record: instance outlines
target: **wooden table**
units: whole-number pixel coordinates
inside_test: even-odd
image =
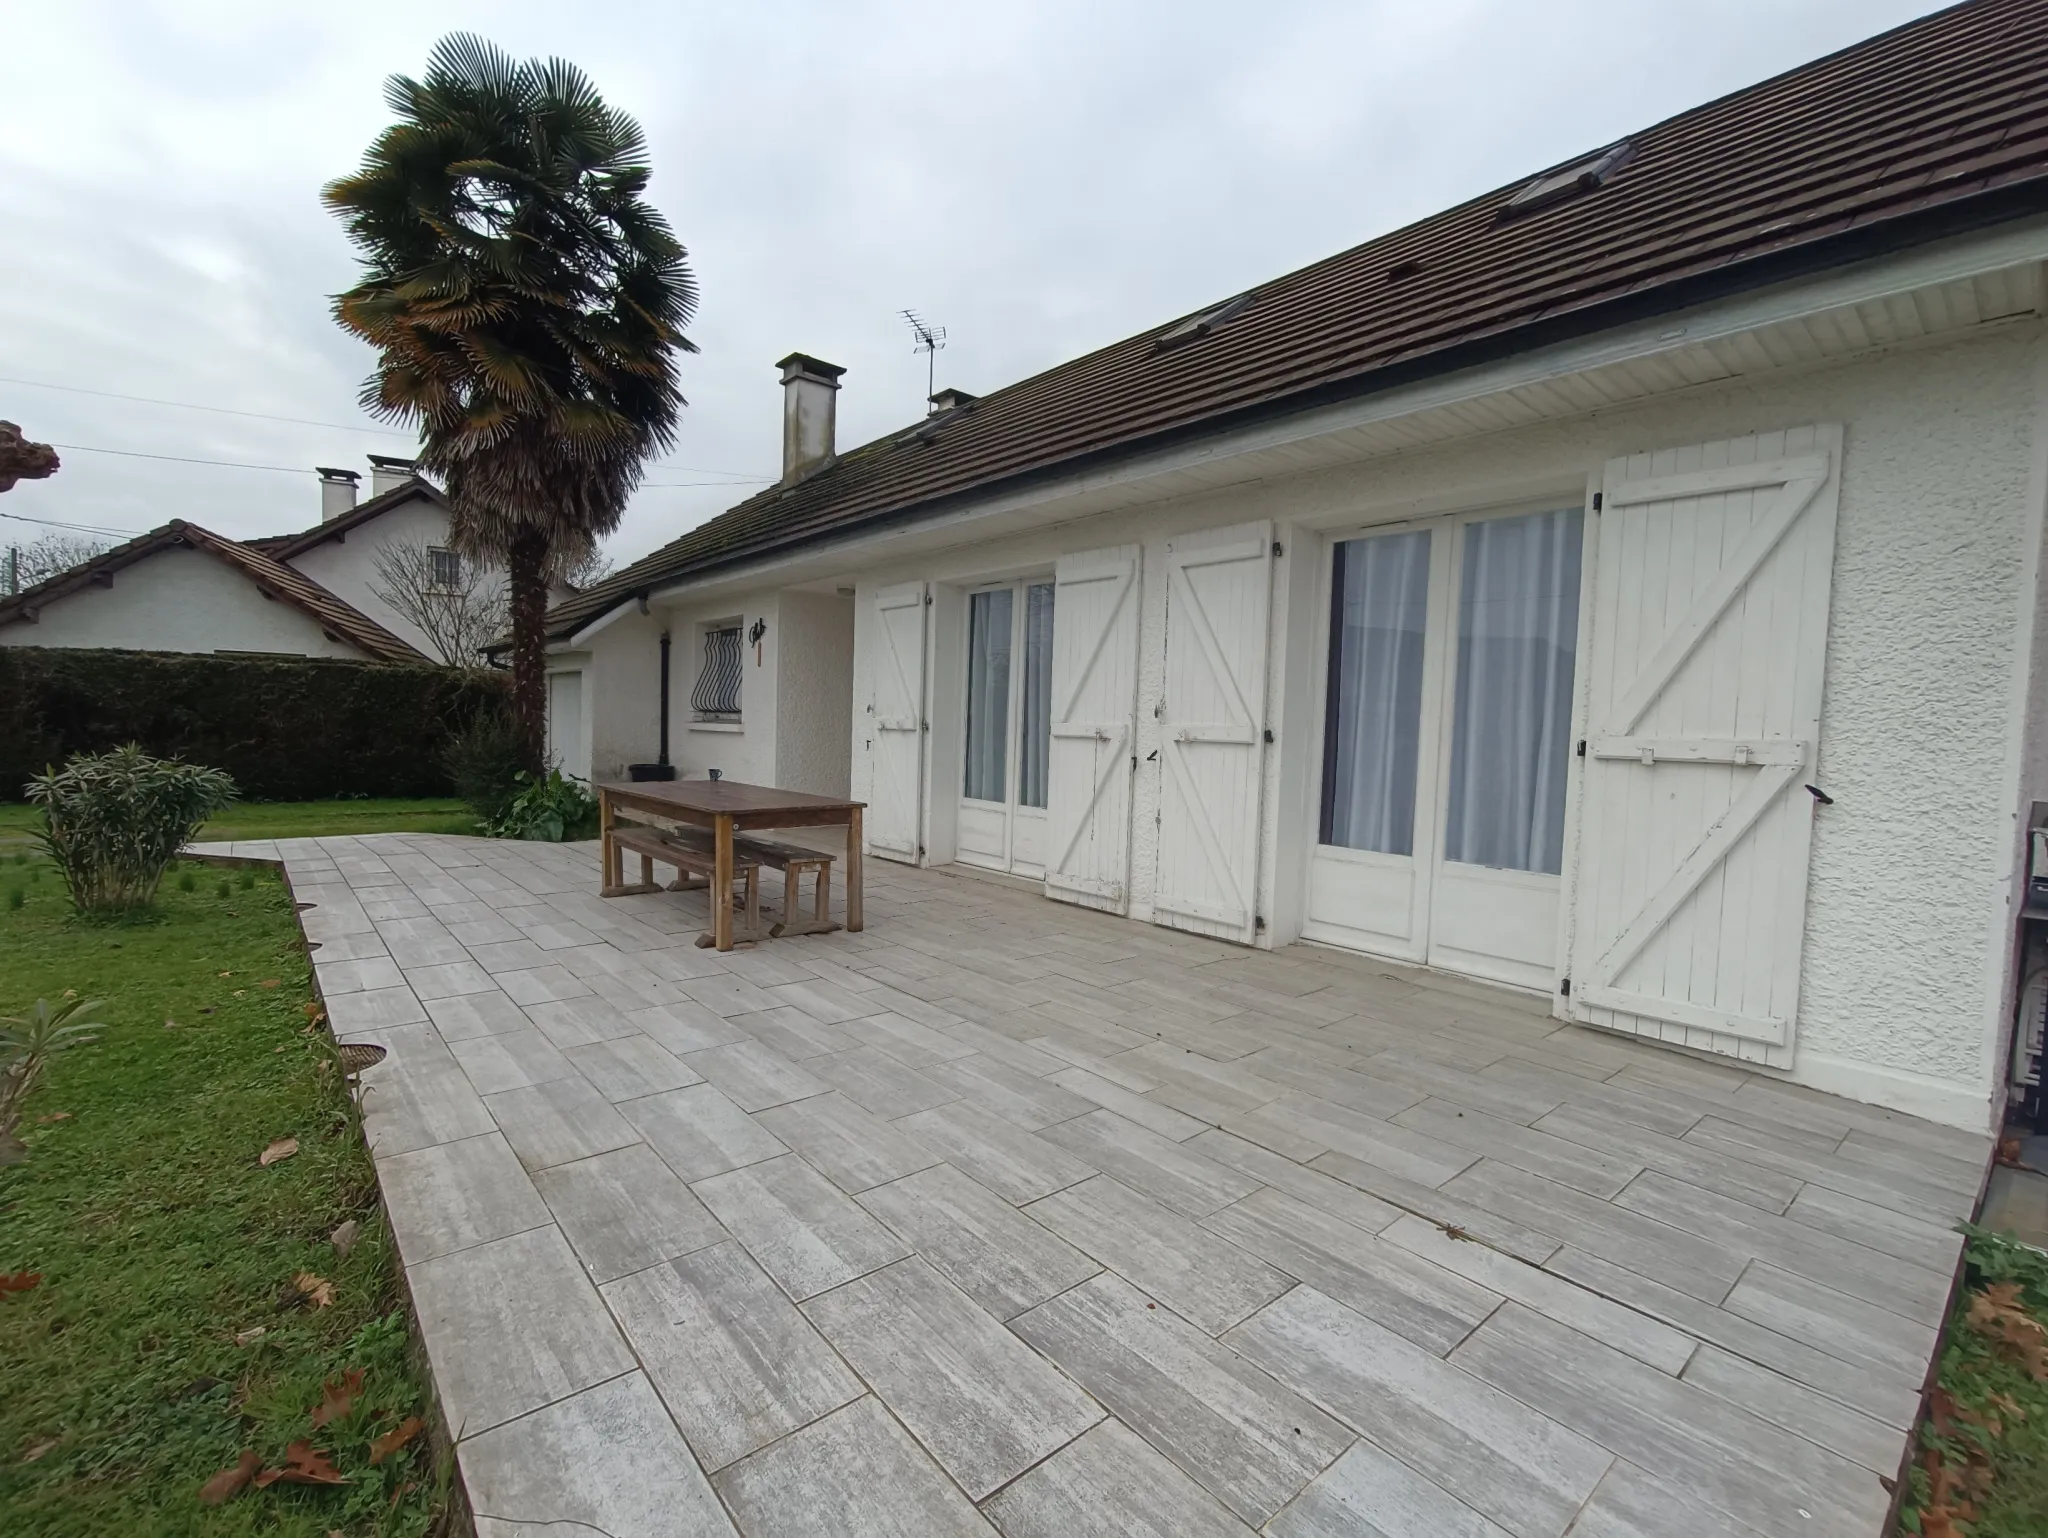
[[[857,932],[863,929],[862,818],[865,803],[732,781],[708,780],[597,782],[601,825],[602,895],[613,896],[644,889],[624,883],[622,855],[611,833],[618,810],[638,811],[678,823],[710,829],[713,835],[715,872],[711,887],[712,933],[717,951],[733,949],[732,889],[735,833],[777,828],[843,825],[846,831],[844,860],[846,929]]]

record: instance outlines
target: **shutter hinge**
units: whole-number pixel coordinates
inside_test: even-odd
[[[1130,759],[1130,766],[1131,772],[1135,773],[1138,766],[1138,761],[1137,757],[1134,753]]]
[[[1602,510],[1603,498],[1603,493],[1596,492],[1593,496],[1592,501],[1592,507],[1593,511],[1598,512]]]
[[[1576,756],[1582,758],[1586,757],[1587,751],[1587,742],[1584,738],[1577,741],[1576,750]]]
[[[927,590],[923,597],[923,601],[924,605],[929,606],[932,604],[933,600],[932,594]]]
[[[1266,928],[1266,921],[1263,915],[1259,915],[1255,914],[1254,922],[1255,932],[1263,932]]]
[[[1562,996],[1569,997],[1571,993],[1572,985],[1571,979],[1567,976],[1562,979],[1559,991]]]
[[[1263,739],[1264,743],[1269,745],[1274,743],[1275,739],[1273,732],[1270,728],[1263,729]]]
[[[926,848],[921,842],[917,847],[917,856],[920,861],[924,860],[926,856]]]
[[[1284,548],[1280,541],[1276,540],[1272,543],[1271,552],[1274,558],[1281,558],[1284,554]]]

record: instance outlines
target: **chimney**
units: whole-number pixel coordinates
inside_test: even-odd
[[[965,408],[977,401],[979,397],[963,390],[948,388],[940,390],[928,397],[930,410],[929,415],[935,416]]]
[[[344,516],[356,506],[359,473],[349,470],[326,467],[316,467],[321,483],[321,514],[323,523]]]
[[[371,467],[371,493],[373,497],[383,495],[417,477],[416,460],[372,454],[367,456]]]
[[[783,453],[782,485],[794,483],[831,463],[835,456],[835,396],[845,369],[797,352],[779,361],[784,393]]]

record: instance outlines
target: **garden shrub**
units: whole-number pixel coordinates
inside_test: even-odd
[[[450,734],[441,756],[456,793],[486,828],[503,819],[520,791],[525,758],[522,741],[509,711],[489,708],[478,712]]]
[[[442,749],[453,731],[482,714],[504,710],[508,675],[492,671],[286,656],[260,657],[16,646],[0,648],[0,802],[18,800],[29,777],[77,753],[100,753],[130,741],[159,757],[175,757],[228,772],[247,799],[292,801],[347,797],[413,797],[447,795],[451,787]]]
[[[153,758],[133,744],[101,755],[75,755],[61,768],[30,779],[28,798],[44,812],[44,824],[37,835],[65,878],[75,908],[86,915],[113,915],[144,908],[152,902],[166,868],[206,820],[235,799],[235,785],[227,774],[197,765]]]
[[[581,780],[567,777],[556,767],[544,778],[537,778],[522,770],[518,775],[519,791],[503,815],[489,826],[491,836],[539,841],[560,842],[570,838],[595,836],[598,813],[598,800]]]

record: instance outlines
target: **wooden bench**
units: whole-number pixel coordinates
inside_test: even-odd
[[[767,931],[772,937],[781,938],[836,931],[842,926],[829,917],[833,855],[806,847],[742,834],[734,839],[736,864],[741,858],[784,872],[784,890],[781,918]],[[670,842],[699,851],[708,859],[713,845],[709,831],[685,827],[666,835]],[[807,873],[815,877],[811,916],[800,915],[801,880]]]
[[[654,880],[653,866],[659,862],[677,868],[678,876],[667,890],[684,890],[696,884],[688,878],[701,878],[707,889],[715,876],[715,859],[707,843],[700,848],[694,840],[664,834],[654,828],[615,824],[609,833],[616,850],[638,854],[641,864],[641,882],[636,885],[621,885],[605,889],[601,895],[609,897],[661,891],[664,887]],[[744,883],[744,911],[735,915],[734,940],[758,941],[768,937],[760,911],[760,862],[735,850],[733,878]],[[697,946],[707,949],[716,942],[708,931],[698,937]]]
[[[832,932],[842,927],[829,916],[833,856],[807,847],[748,836],[735,839],[735,853],[784,872],[784,894],[781,919],[769,930],[775,938]],[[815,885],[812,912],[809,918],[800,917],[798,905],[802,877],[805,873],[815,873]]]

